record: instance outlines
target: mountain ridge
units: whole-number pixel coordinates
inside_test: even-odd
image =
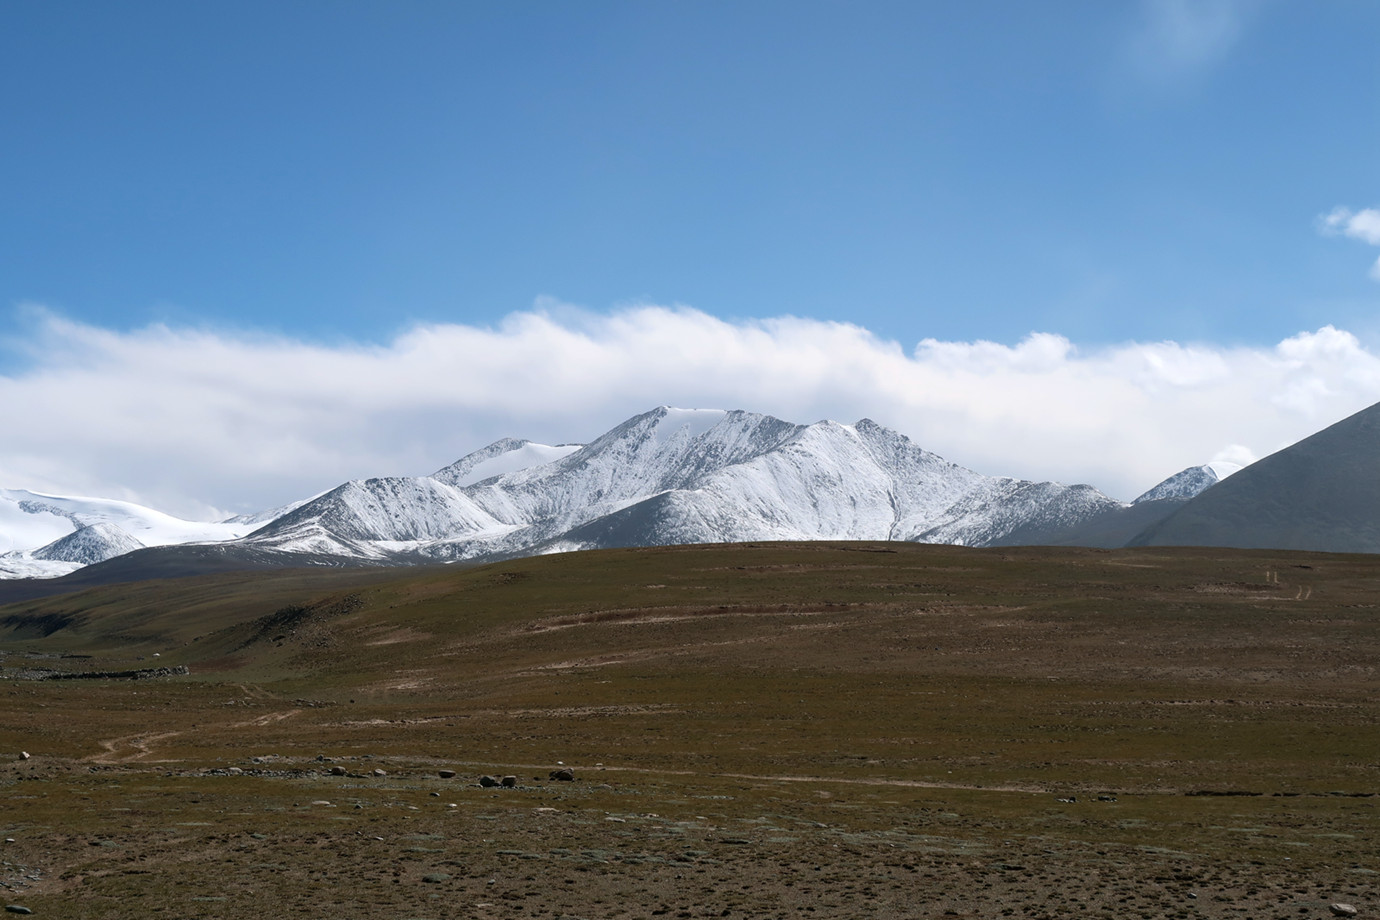
[[[177,556],[223,567],[239,557],[254,565],[286,563],[358,565],[448,563],[599,547],[782,540],[897,540],[982,546],[1049,542],[1116,546],[1216,481],[1208,466],[1182,471],[1139,498],[1140,512],[1086,484],[1068,485],[985,475],[953,463],[866,417],[851,425],[828,420],[803,425],[740,409],[680,409],[662,406],[627,419],[586,444],[547,445],[514,437],[500,439],[426,475],[354,479],[307,500],[213,525],[150,525],[133,510],[94,509],[71,499],[42,521],[48,541],[0,555],[0,575],[63,574],[90,562],[116,572],[110,559],[126,554],[175,569]],[[28,502],[0,503],[0,529],[17,515],[51,510]],[[169,546],[220,546],[216,553]],[[142,539],[138,527],[156,538]]]
[[[1129,541],[1132,546],[1185,545],[1380,553],[1380,477],[1375,473],[1380,453],[1380,403],[1352,415],[1233,474],[1230,478],[1204,491]]]
[[[356,558],[444,561],[615,545],[829,539],[891,539],[987,545],[1023,539],[1035,540],[1054,529],[1067,530],[1104,512],[1125,506],[1090,486],[1032,482],[980,474],[946,460],[867,418],[851,425],[826,420],[805,426],[742,410],[689,410],[660,407],[629,419],[585,445],[544,462],[536,462],[467,485],[463,474],[477,466],[470,458],[491,462],[532,442],[501,440],[442,470],[449,483],[430,477],[361,480],[343,485],[249,535],[245,543],[280,551],[333,552]]]

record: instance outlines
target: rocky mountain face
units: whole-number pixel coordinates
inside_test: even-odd
[[[80,566],[90,565],[116,557],[143,547],[142,543],[113,523],[99,522],[80,527],[72,533],[32,552],[32,559],[50,562],[74,563]]]

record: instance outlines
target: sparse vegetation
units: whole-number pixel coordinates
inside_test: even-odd
[[[1377,852],[1380,558],[1214,550],[981,550],[900,544],[769,544],[614,551],[528,559],[468,570],[273,572],[115,586],[0,608],[0,761],[3,898],[49,917],[266,915],[438,917],[871,916],[1323,917],[1337,900],[1371,911],[1380,901]],[[184,665],[189,675],[157,680],[23,681],[26,669],[113,672]],[[515,788],[480,788],[480,775],[516,776]],[[574,782],[550,778],[559,765],[572,769]]]

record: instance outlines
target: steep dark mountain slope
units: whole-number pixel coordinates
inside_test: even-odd
[[[1380,553],[1380,403],[1351,416],[1287,448],[1258,461],[1199,494],[1173,514],[1134,537],[1130,545],[1145,546],[1184,545]]]

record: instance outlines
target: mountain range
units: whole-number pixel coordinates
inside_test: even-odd
[[[1199,543],[1216,545],[1380,551],[1380,529],[1371,510],[1380,507],[1380,489],[1367,465],[1380,443],[1380,409],[1372,408],[1223,480],[1232,470],[1199,465],[1175,474],[1130,503],[1116,500],[1091,487],[984,475],[945,460],[871,420],[801,425],[742,410],[689,410],[661,407],[629,419],[588,444],[551,446],[506,437],[426,476],[355,480],[285,508],[211,524],[182,521],[126,502],[0,491],[0,575],[16,578],[63,575],[91,565],[106,579],[249,565],[446,563],[605,547],[780,540],[899,540],[977,546],[1050,544],[1105,547]],[[1343,505],[1345,526],[1329,526],[1327,512]],[[1357,488],[1373,498],[1355,502]]]

